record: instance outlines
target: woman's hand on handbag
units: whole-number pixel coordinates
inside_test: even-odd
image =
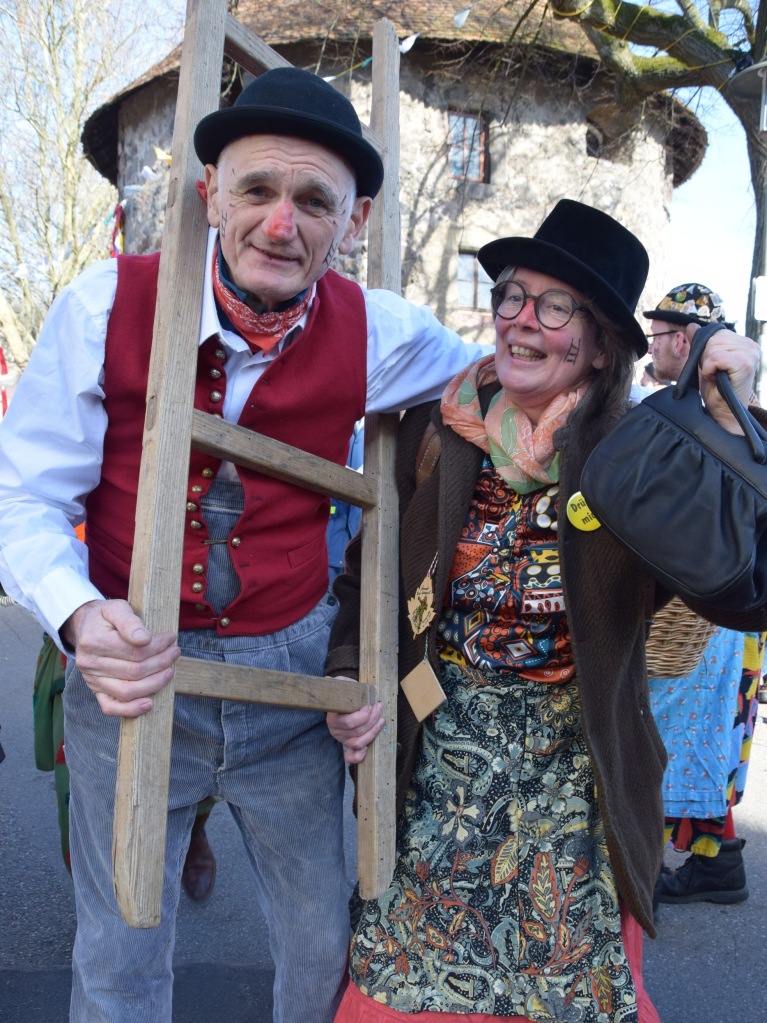
[[[366,757],[367,748],[384,727],[385,721],[382,709],[382,704],[378,702],[347,714],[332,712],[328,712],[326,716],[328,728],[332,736],[344,746],[344,760],[350,764],[358,764]]]
[[[748,406],[753,390],[759,355],[759,346],[751,339],[723,329],[712,336],[706,345],[700,364],[700,391],[707,409],[713,418],[725,429],[732,433],[739,434],[743,432],[719,392],[716,383],[716,372],[726,371],[735,392],[743,405]]]

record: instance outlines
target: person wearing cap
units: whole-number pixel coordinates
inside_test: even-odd
[[[666,383],[658,378],[654,365],[651,361],[643,365],[642,372],[642,376],[639,382],[640,386],[650,389],[654,389],[666,386]]]
[[[313,675],[322,675],[329,629],[338,606],[328,589],[327,528],[329,500],[194,451],[190,458],[178,634],[151,635],[126,603],[159,256],[120,256],[88,269],[56,298],[0,435],[0,575],[13,598],[32,610],[70,658],[64,695],[66,743],[71,779],[70,822],[71,858],[78,912],[70,1019],[74,1022],[170,1023],[173,948],[181,871],[198,800],[212,795],[229,803],[246,845],[275,960],[274,1023],[330,1023],[346,964],[349,924],[342,835],[344,768],[341,748],[328,732],[323,714],[291,708],[180,697],[175,698],[162,920],[156,929],[134,930],[122,922],[113,894],[111,842],[119,719],[148,712],[154,694],[171,679],[178,654]],[[268,70],[245,88],[233,106],[202,118],[195,132],[210,225],[203,292],[195,406],[344,465],[355,422],[367,412],[392,412],[439,395],[450,377],[484,352],[438,324],[432,313],[388,292],[365,289],[332,271],[333,258],[352,252],[383,179],[382,159],[365,140],[352,104],[323,79],[296,68]],[[72,529],[87,518],[87,551]]]
[[[670,599],[592,516],[578,490],[585,459],[628,406],[635,359],[647,353],[647,340],[633,312],[645,282],[649,258],[639,240],[611,217],[586,205],[563,198],[531,238],[506,237],[480,248],[478,260],[491,277],[497,352],[460,372],[440,399],[407,412],[400,425],[397,460],[401,532],[397,797],[399,817],[393,883],[380,897],[357,904],[348,986],[335,1023],[391,1023],[410,1020],[462,1023],[499,1017],[508,1023],[657,1023],[657,1015],[641,983],[642,927],[653,936],[652,894],[662,858],[664,751],[649,710],[645,649],[647,612]],[[331,634],[327,672],[357,678],[359,653],[359,545],[355,538],[347,551],[347,570],[333,585],[342,605]],[[718,332],[705,348],[702,389],[712,413],[724,428],[734,429],[715,393],[715,368],[726,370],[739,394],[747,397],[757,362],[758,347],[749,339]],[[347,763],[358,764],[383,723],[378,705],[346,715],[328,714],[330,730],[345,745]],[[728,619],[742,628],[767,620],[767,606]]]
[[[764,654],[764,636],[718,628],[709,640],[695,669],[685,678],[650,677],[650,705],[669,759],[663,782],[665,825],[663,846],[691,854],[677,870],[661,869],[655,888],[654,903],[679,905],[707,901],[719,904],[740,903],[749,897],[742,851],[745,841],[736,836],[732,811],[744,794],[757,704],[757,686]],[[700,283],[687,283],[671,289],[654,308],[643,313],[651,322],[650,340],[655,365],[671,381],[676,381],[686,363],[696,329],[711,322],[730,328],[720,295]]]
[[[745,840],[737,836],[733,810],[742,800],[746,785],[758,702],[757,691],[764,657],[765,635],[717,628],[703,649],[700,660],[688,675],[680,678],[654,677],[649,679],[651,708],[669,759],[663,781],[664,823],[664,847],[691,854],[674,871],[663,866],[654,891],[654,903],[680,905],[708,902],[720,905],[740,903],[749,897],[743,851]]]
[[[698,327],[713,323],[720,323],[731,330],[733,325],[726,320],[721,298],[711,289],[699,283],[687,283],[674,288],[660,301],[655,309],[644,311],[643,316],[651,321],[648,338],[656,379],[663,384],[677,381],[689,355],[692,338]]]

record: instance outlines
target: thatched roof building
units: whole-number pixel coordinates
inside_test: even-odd
[[[393,23],[400,39],[417,38],[400,60],[401,204],[403,231],[403,290],[416,301],[429,301],[447,322],[471,336],[487,336],[489,322],[481,277],[471,260],[478,246],[497,235],[532,232],[554,202],[564,195],[591,203],[617,217],[642,238],[655,259],[647,295],[665,292],[662,261],[672,189],[687,179],[701,163],[707,140],[704,129],[691,112],[671,96],[661,95],[629,108],[622,103],[615,79],[602,65],[592,44],[577,22],[553,18],[547,5],[516,1],[480,0],[460,19],[461,0],[381,0],[371,3],[337,0],[241,0],[233,5],[235,16],[295,65],[320,73],[349,95],[363,118],[369,110],[372,25],[384,17]],[[170,149],[180,53],[177,49],[95,112],[86,123],[82,141],[89,160],[121,190],[143,188],[127,206],[126,248],[137,251],[157,244],[163,218],[155,187],[142,183],[141,168],[154,165],[153,146]],[[239,70],[225,65],[222,75],[222,103],[233,102],[244,84]]]

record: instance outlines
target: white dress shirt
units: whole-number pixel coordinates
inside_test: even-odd
[[[34,613],[46,631],[56,639],[61,625],[81,604],[102,596],[88,579],[87,550],[72,531],[85,518],[85,498],[98,485],[107,420],[103,404],[105,338],[117,282],[117,260],[108,260],[91,266],[56,297],[0,429],[0,578],[8,595]],[[449,380],[472,360],[490,353],[492,347],[463,343],[457,334],[442,326],[427,307],[417,307],[388,291],[363,289],[367,315],[367,413],[394,412],[438,397]],[[303,326],[303,320],[269,353],[252,354],[244,339],[220,325],[213,296],[210,268],[216,233],[209,232],[199,343],[217,333],[227,352],[224,418],[235,422],[257,379]],[[229,464],[222,473],[234,474]]]

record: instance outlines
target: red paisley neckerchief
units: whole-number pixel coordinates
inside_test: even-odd
[[[311,296],[311,288],[302,299],[286,310],[257,313],[251,309],[221,280],[218,255],[219,247],[217,242],[214,250],[212,267],[214,295],[218,303],[237,331],[246,341],[254,353],[258,351],[269,352],[302,317],[305,313]]]

